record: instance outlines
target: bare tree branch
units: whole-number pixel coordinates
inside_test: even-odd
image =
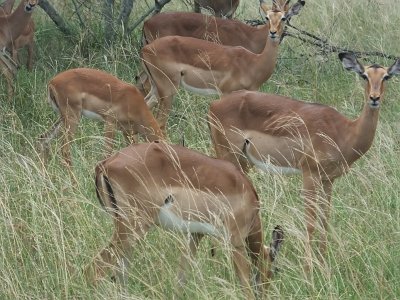
[[[121,4],[120,14],[119,15],[117,21],[118,26],[122,25],[124,29],[125,28],[126,28],[128,20],[132,10],[135,1],[137,0],[123,0],[123,2]]]
[[[324,53],[350,52],[355,54],[357,56],[375,56],[394,60],[398,58],[393,55],[384,53],[377,51],[357,51],[353,49],[337,46],[330,44],[328,40],[317,36],[306,31],[298,28],[288,23],[288,27],[289,27],[297,31],[300,34],[289,33],[291,32],[286,32],[287,36],[293,37],[298,39],[305,43],[313,45],[321,48]]]
[[[398,58],[393,55],[384,53],[377,51],[356,51],[356,50],[338,46],[333,45],[329,43],[328,39],[320,37],[314,34],[310,33],[291,24],[287,22],[287,27],[288,27],[298,32],[296,33],[290,32],[285,30],[284,34],[281,39],[282,41],[283,36],[287,36],[295,38],[303,42],[320,48],[323,53],[349,52],[353,53],[357,56],[374,56],[379,57],[396,60]],[[245,20],[246,23],[252,26],[256,26],[261,25],[266,23],[259,20]]]
[[[72,32],[63,19],[55,9],[50,3],[48,0],[39,0],[39,5],[47,14],[53,21],[60,30],[62,32],[66,35],[72,35]]]
[[[78,18],[79,22],[81,28],[85,28],[85,23],[84,23],[79,11],[79,7],[77,5],[75,0],[72,0],[74,6],[75,12]]]
[[[106,45],[111,45],[113,41],[114,37],[113,14],[114,0],[104,0],[103,5],[104,28],[105,36],[105,41]]]
[[[171,1],[172,0],[155,0],[155,6],[151,8],[144,14],[132,25],[128,28],[127,29],[126,33],[127,35],[131,34],[133,30],[151,14],[156,14],[160,12],[165,5]]]

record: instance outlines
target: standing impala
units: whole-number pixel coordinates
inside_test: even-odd
[[[159,110],[158,118],[161,129],[165,131],[166,122],[172,105],[172,100],[180,86],[195,93],[206,95],[223,93],[223,94],[242,89],[257,90],[272,74],[276,64],[280,37],[283,32],[285,21],[293,15],[297,15],[305,3],[304,1],[298,1],[286,12],[277,9],[268,10],[264,1],[261,1],[261,7],[265,13],[269,28],[267,42],[261,54],[255,54],[241,47],[229,47],[206,41],[193,38],[176,36],[160,38],[145,46],[142,50],[142,59],[144,68],[150,78],[151,89],[145,100],[151,108],[159,101]]]
[[[57,136],[62,128],[64,129],[62,148],[62,154],[64,161],[68,167],[72,166],[70,151],[70,145],[82,115],[94,119],[105,121],[106,151],[108,155],[111,151],[116,128],[121,129],[126,139],[133,139],[136,133],[142,133],[150,142],[163,137],[156,121],[144,101],[143,95],[134,86],[120,80],[114,76],[103,71],[85,68],[79,68],[65,71],[55,76],[48,84],[48,99],[53,108],[61,115],[53,126],[45,133],[41,135],[39,139],[41,151],[45,156],[46,161],[50,141]]]
[[[0,17],[3,17],[10,14],[14,5],[15,1],[16,0],[5,0],[0,6]]]
[[[6,49],[11,52],[13,61],[18,63],[18,50],[26,46],[28,54],[27,63],[27,69],[31,71],[33,67],[33,61],[34,41],[34,37],[35,25],[33,19],[31,18],[28,24],[25,28],[23,32],[14,40],[9,43]],[[11,14],[11,13],[15,0],[6,0],[0,7],[0,17],[2,17]]]
[[[257,26],[250,26],[238,20],[229,20],[210,16],[187,12],[167,12],[157,14],[145,21],[143,27],[143,45],[149,44],[156,39],[167,36],[183,36],[206,40],[229,46],[241,46],[254,53],[260,54],[265,47],[269,30],[269,24]],[[284,12],[288,12],[290,0],[282,0],[280,1],[273,1],[272,10],[280,10]]]
[[[269,24],[256,27],[250,26],[240,21],[236,20],[224,19],[195,13],[183,12],[167,12],[157,14],[144,22],[142,33],[143,33],[143,45],[147,45],[156,39],[167,36],[183,36],[206,40],[228,46],[240,46],[245,48],[254,53],[260,54],[266,45],[269,28]],[[141,92],[146,95],[150,89],[150,84],[146,74],[143,70],[137,78],[137,85]],[[285,12],[289,10],[289,4],[290,0],[285,0],[284,5],[278,1],[273,1],[272,10],[280,9]]]
[[[236,10],[239,4],[239,0],[194,0],[194,10],[197,14],[201,12],[201,8],[204,8],[210,10],[217,16],[219,17],[232,18],[232,17]]]
[[[39,1],[37,0],[22,0],[19,5],[16,9],[12,14],[0,17],[0,52],[9,45],[23,33],[26,27],[30,22],[33,10]],[[8,99],[11,100],[13,96],[13,84],[14,76],[12,72],[6,62],[0,59],[0,70],[4,75],[7,81],[8,87]]]
[[[237,274],[248,295],[247,299],[252,298],[250,287],[250,265],[247,258],[248,253],[259,273],[258,279],[265,285],[272,275],[270,267],[283,240],[283,231],[276,227],[270,249],[264,246],[264,238],[260,215],[260,202],[254,188],[246,176],[231,163],[209,157],[181,146],[169,145],[163,142],[132,145],[120,151],[96,166],[96,191],[100,203],[113,214],[115,228],[111,242],[95,258],[86,271],[89,281],[104,276],[108,269],[114,270],[119,263],[123,272],[129,262],[129,258],[135,243],[142,238],[155,225],[170,230],[190,235],[189,255],[194,255],[203,236],[208,235],[227,241],[232,245],[232,257]],[[190,258],[182,254],[178,280],[182,285],[185,281],[185,271],[189,266]]]
[[[311,242],[313,238],[317,216],[322,224],[320,247],[321,254],[325,253],[327,245],[327,230],[331,201],[332,185],[335,179],[346,173],[354,162],[367,152],[373,141],[378,121],[379,109],[384,93],[385,81],[400,73],[400,59],[388,68],[377,65],[364,66],[359,63],[353,54],[343,53],[338,55],[347,70],[356,71],[366,82],[364,107],[360,117],[355,120],[350,120],[329,106],[304,102],[276,95],[245,91],[239,91],[225,96],[210,105],[209,117],[212,139],[218,157],[232,162],[241,167],[244,171],[248,170],[247,162],[267,172],[284,174],[299,173],[303,175],[303,189],[305,200],[305,217],[308,240],[306,244],[306,270],[311,269]]]

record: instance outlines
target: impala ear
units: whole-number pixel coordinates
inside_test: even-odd
[[[388,72],[387,70],[389,76],[391,76],[398,75],[400,72],[400,59],[397,59],[395,63],[390,67],[388,68]]]
[[[285,17],[286,19],[290,19],[293,16],[299,14],[300,11],[305,4],[305,1],[301,0],[300,0],[297,2],[286,12]]]
[[[353,53],[345,52],[341,52],[343,53],[339,53],[339,59],[341,60],[344,67],[347,70],[353,71],[359,74],[359,75],[363,75],[365,71],[364,66],[358,62],[358,61]]]

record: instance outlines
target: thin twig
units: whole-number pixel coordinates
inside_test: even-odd
[[[130,35],[133,30],[151,14],[154,13],[154,14],[159,13],[164,6],[172,0],[155,0],[155,5],[152,7],[144,14],[132,25],[129,27],[128,28],[126,32],[127,35]]]
[[[314,34],[302,29],[288,23],[286,26],[298,32],[296,33],[285,30],[285,35],[295,38],[305,43],[321,48],[324,53],[350,52],[359,57],[362,56],[373,56],[385,58],[395,60],[399,58],[396,56],[377,51],[356,51],[356,50],[338,46],[333,45],[329,43],[328,39],[320,37]],[[265,24],[262,20],[245,20],[246,23],[254,26]]]

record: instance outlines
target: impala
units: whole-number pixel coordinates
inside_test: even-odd
[[[99,201],[113,216],[115,229],[110,244],[98,253],[86,270],[87,280],[96,280],[119,265],[122,269],[122,276],[128,264],[129,256],[135,243],[142,238],[155,224],[164,229],[182,233],[189,237],[189,256],[194,255],[203,236],[208,235],[220,240],[228,241],[232,246],[232,258],[239,279],[251,299],[250,282],[250,263],[246,257],[248,253],[258,271],[259,283],[266,285],[272,274],[270,267],[283,240],[283,233],[279,226],[275,228],[270,250],[264,244],[263,230],[260,214],[260,202],[254,188],[245,175],[229,162],[212,158],[186,148],[157,141],[152,143],[132,145],[120,151],[96,166],[96,190]],[[185,255],[181,255],[181,269],[177,279],[180,284],[185,283],[185,272],[191,260]]]
[[[338,55],[346,69],[357,72],[366,82],[364,108],[359,118],[350,120],[329,106],[304,102],[281,96],[248,91],[239,91],[225,96],[210,105],[209,117],[212,139],[218,157],[232,162],[247,172],[249,167],[247,162],[267,172],[284,174],[297,173],[302,174],[305,203],[305,220],[307,229],[306,254],[306,271],[311,269],[311,244],[314,233],[317,216],[322,224],[320,247],[321,259],[326,251],[328,219],[331,207],[332,185],[335,179],[346,173],[354,162],[367,152],[373,141],[378,121],[379,109],[384,93],[385,81],[400,72],[400,59],[388,68],[377,65],[362,66],[352,53],[342,53]]]
[[[14,5],[15,1],[16,0],[5,0],[0,6],[0,17],[3,17],[10,14]]]
[[[166,122],[172,104],[172,100],[178,89],[181,86],[190,91],[200,94],[206,95],[223,93],[223,94],[242,89],[257,90],[272,74],[276,64],[280,37],[283,32],[286,19],[298,14],[305,2],[300,0],[292,6],[286,13],[277,9],[273,10],[267,10],[265,2],[261,1],[261,7],[265,13],[269,28],[267,41],[263,51],[259,54],[255,54],[241,47],[229,47],[206,41],[188,37],[181,37],[177,36],[160,38],[145,46],[142,50],[142,59],[144,68],[150,79],[151,89],[145,100],[151,108],[159,101],[158,119],[161,129],[165,131]]]
[[[39,0],[22,0],[19,5],[14,12],[9,15],[4,16],[0,18],[0,50],[3,50],[5,48],[18,38],[24,31],[31,20],[32,12]],[[0,62],[0,70],[4,75],[7,81],[8,87],[8,97],[10,101],[13,96],[13,82],[14,76],[7,63],[1,59]]]
[[[111,151],[116,128],[120,128],[127,140],[134,139],[135,133],[142,133],[150,142],[163,137],[156,121],[144,101],[143,95],[134,86],[120,80],[114,76],[103,71],[85,68],[79,68],[65,71],[55,76],[48,84],[48,99],[53,108],[61,115],[51,128],[39,137],[39,146],[46,162],[50,141],[57,136],[62,128],[64,129],[62,148],[62,156],[69,169],[72,165],[70,150],[70,145],[82,115],[94,119],[105,121],[106,151],[108,155]]]
[[[253,27],[237,20],[230,20],[203,15],[195,13],[179,12],[158,13],[144,22],[143,29],[143,45],[149,44],[156,39],[167,36],[183,36],[206,40],[229,46],[240,46],[245,48],[254,53],[260,54],[265,47],[269,30],[269,24]],[[280,10],[286,13],[289,9],[289,0],[273,1],[272,10]],[[142,73],[137,77],[141,79],[138,83],[139,88],[145,95],[149,92],[147,76]],[[263,9],[267,9],[265,5]]]
[[[236,10],[239,4],[239,0],[194,0],[194,10],[196,13],[200,13],[202,8],[209,10],[217,16],[220,17],[224,17],[229,19],[232,18],[232,17]]]
[[[24,31],[14,41],[10,42],[8,46],[7,45],[7,50],[11,52],[13,61],[18,63],[18,56],[17,50],[22,48],[26,46],[28,54],[27,63],[27,69],[32,71],[33,65],[34,38],[35,25],[33,19],[30,20]],[[11,13],[15,0],[7,0],[1,5],[0,10],[0,17],[8,15]]]

